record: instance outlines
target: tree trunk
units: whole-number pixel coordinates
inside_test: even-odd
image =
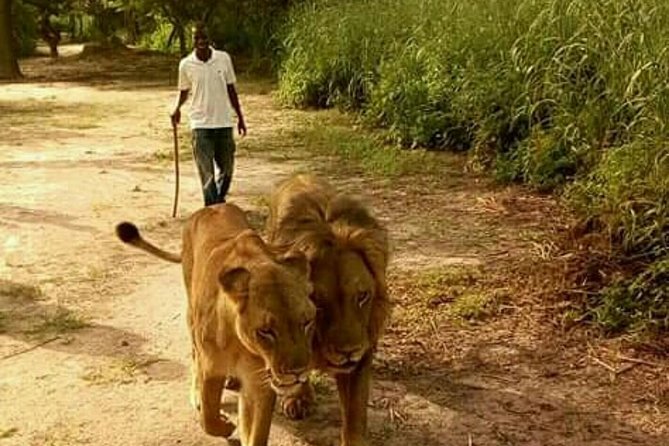
[[[58,45],[61,39],[60,31],[53,26],[50,21],[50,12],[44,11],[41,19],[40,26],[40,32],[43,39],[48,43],[50,50],[50,56],[53,58],[57,58],[59,54],[58,53]]]
[[[177,29],[177,33],[179,40],[180,50],[180,54],[183,56],[187,54],[188,52],[184,27],[180,24],[179,24]]]
[[[172,46],[177,33],[177,29],[176,25],[172,25],[172,30],[168,38],[166,46],[169,50]]]
[[[21,73],[18,64],[12,31],[11,0],[0,0],[0,79],[16,79],[21,77]]]

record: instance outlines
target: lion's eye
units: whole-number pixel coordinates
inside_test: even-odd
[[[307,333],[311,331],[315,324],[315,322],[314,320],[310,320],[304,323],[304,331]]]
[[[269,341],[273,341],[276,339],[276,335],[273,329],[269,328],[263,328],[257,330],[257,334],[259,337]]]
[[[361,308],[363,306],[368,302],[369,302],[372,296],[370,292],[366,291],[367,292],[363,292],[358,295],[358,304]]]

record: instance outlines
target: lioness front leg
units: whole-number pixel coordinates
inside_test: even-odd
[[[268,442],[272,418],[276,397],[275,392],[270,388],[265,386],[261,387],[253,387],[246,389],[242,385],[242,391],[239,403],[239,433],[242,446],[267,446]]]
[[[337,384],[341,408],[342,421],[341,440],[341,446],[366,446],[369,444],[366,437],[367,423],[367,404],[369,396],[371,373],[372,354],[368,353],[361,361],[357,368],[349,374],[340,374],[335,376]]]
[[[191,384],[190,393],[189,397],[191,405],[198,413],[201,409],[201,388],[200,379],[201,373],[198,366],[199,360],[194,346],[192,347],[191,364]]]
[[[315,400],[313,385],[309,382],[303,383],[297,393],[287,396],[282,397],[280,401],[282,412],[288,418],[294,420],[299,420],[305,418],[310,412]]]
[[[203,428],[207,434],[226,438],[233,434],[236,426],[220,413],[220,403],[225,380],[225,377],[213,376],[209,376],[205,375],[201,375],[200,399],[201,403],[200,419]]]

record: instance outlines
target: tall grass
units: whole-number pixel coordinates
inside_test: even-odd
[[[665,144],[669,129],[669,2],[660,0],[400,0],[320,0],[294,8],[284,31],[279,94],[284,101],[295,106],[340,106],[357,111],[371,124],[386,128],[389,136],[403,146],[470,151],[473,162],[492,169],[501,181],[523,181],[543,190],[561,190],[569,184],[567,198],[577,212],[611,237],[612,253],[644,260],[655,272],[669,252],[669,147]],[[618,283],[616,290],[641,289],[640,282]]]

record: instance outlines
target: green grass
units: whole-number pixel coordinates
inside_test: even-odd
[[[669,255],[662,260],[650,265],[641,273],[634,277],[627,277],[618,279],[599,294],[591,297],[588,313],[593,321],[613,333],[624,331],[635,333],[657,334],[669,331]]]
[[[316,394],[327,394],[331,392],[332,385],[329,377],[325,374],[314,369],[310,374],[309,379],[315,390]]]
[[[382,137],[362,130],[358,124],[336,112],[322,112],[319,122],[305,124],[306,128],[300,132],[299,139],[309,148],[310,152],[338,158],[347,168],[361,171],[372,176],[391,177],[432,173],[436,173],[441,165],[438,154],[421,151],[407,151],[386,143]]]
[[[482,282],[483,273],[478,267],[464,266],[447,266],[422,272],[414,281],[413,291],[422,303],[421,308],[428,309],[431,313],[442,312],[447,318],[457,322],[474,322],[483,320],[497,313],[501,300],[494,290],[487,289]]]
[[[649,327],[663,326],[656,311],[637,312],[628,303],[629,297],[643,288],[652,295],[658,287],[653,277],[669,251],[669,95],[669,46],[669,3],[660,0],[396,0],[325,0],[306,2],[294,8],[281,34],[282,45],[279,73],[279,98],[286,104],[299,107],[337,107],[354,111],[363,122],[385,129],[380,141],[391,140],[396,147],[468,151],[473,166],[490,169],[501,182],[523,182],[543,191],[566,192],[566,201],[589,227],[609,237],[611,259],[642,260],[648,265],[640,276],[613,283],[591,302],[588,312],[611,315],[618,302],[623,319],[635,312],[634,323],[612,324],[623,327],[639,327],[640,317],[645,317]],[[308,134],[310,142],[367,171],[388,176],[434,171],[433,160],[410,152],[409,158],[384,144],[359,138],[354,131],[322,125]],[[606,328],[608,316],[594,318]]]
[[[479,321],[493,315],[497,312],[499,305],[498,301],[492,296],[486,293],[468,292],[457,297],[453,303],[448,307],[447,311],[450,317],[457,320],[470,321]]]

